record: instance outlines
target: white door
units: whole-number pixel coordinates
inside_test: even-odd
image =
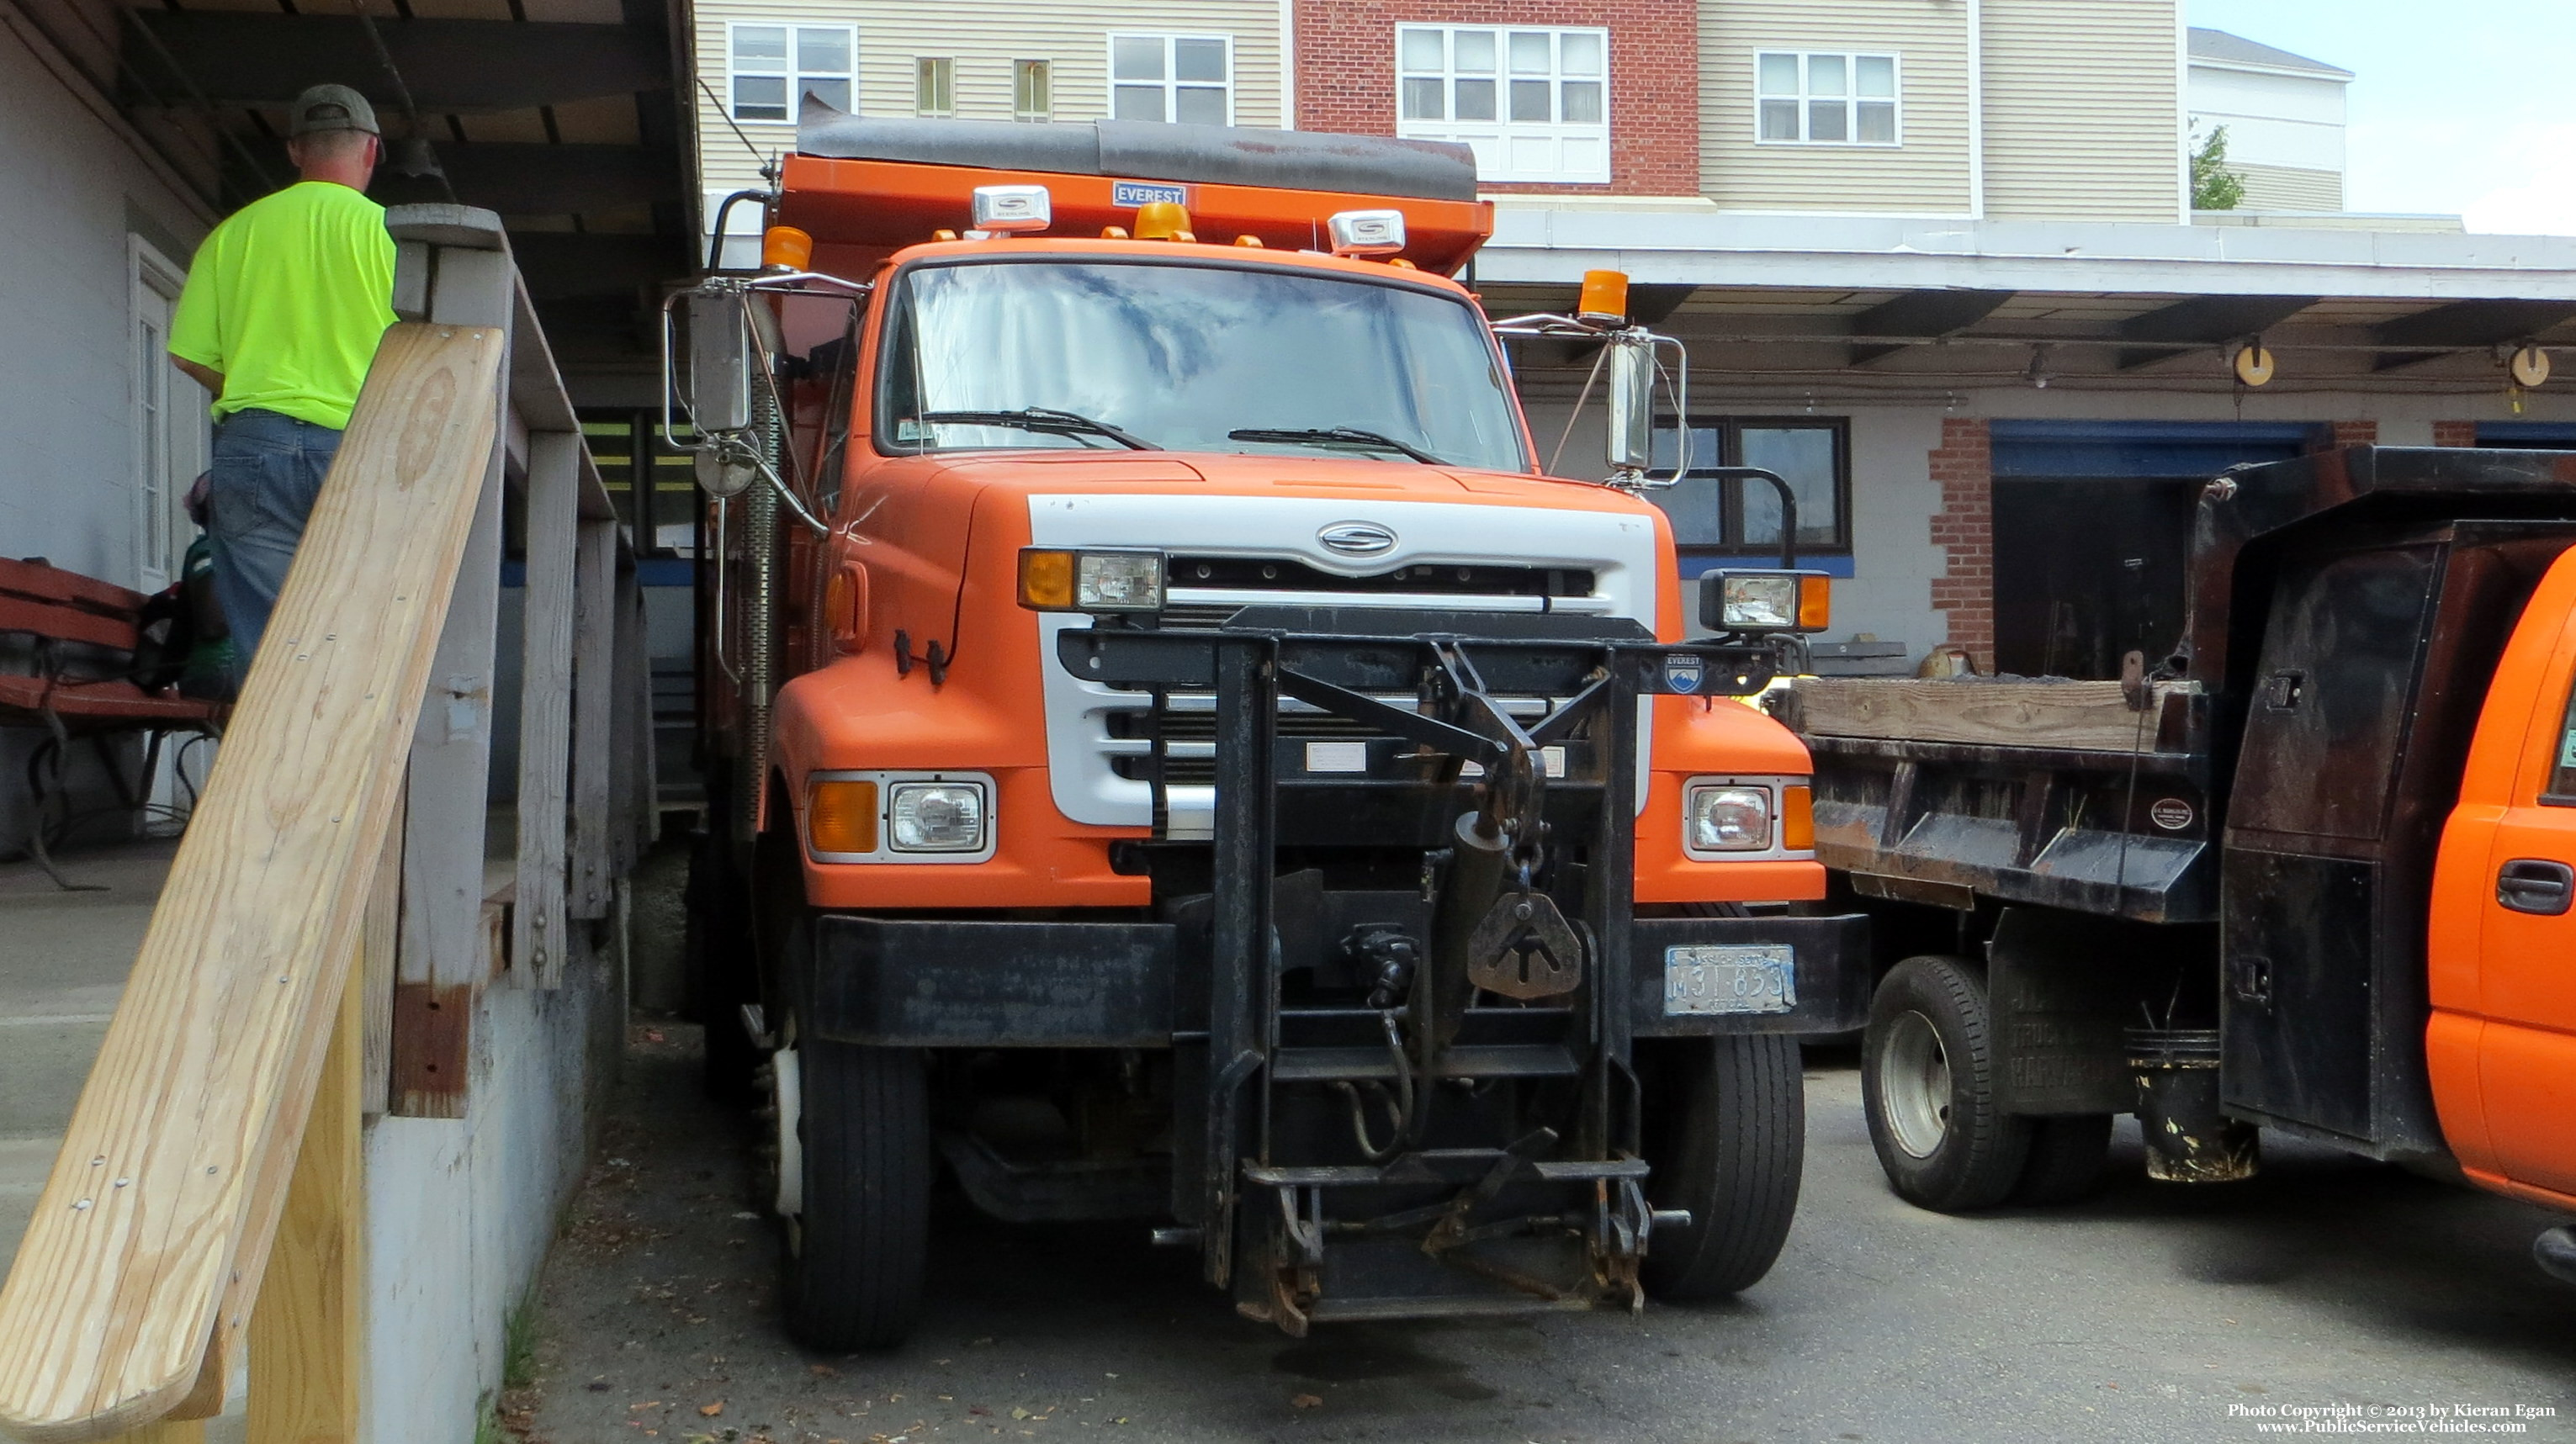
[[[197,532],[184,512],[184,498],[197,475],[205,468],[210,452],[209,397],[203,388],[176,367],[167,354],[170,323],[185,273],[140,237],[131,237],[131,393],[134,405],[136,585],[145,592],[157,591],[177,578],[185,551]]]

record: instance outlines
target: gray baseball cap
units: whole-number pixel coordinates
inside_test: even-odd
[[[375,114],[369,102],[358,91],[343,85],[326,83],[309,87],[296,98],[289,110],[289,138],[312,133],[340,130],[351,130],[380,135]]]

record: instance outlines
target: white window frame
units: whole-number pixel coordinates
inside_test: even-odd
[[[1053,115],[1052,59],[1021,57],[1012,61],[1013,117],[1015,121],[1036,123],[1050,121]],[[1034,108],[1025,105],[1027,86],[1024,82],[1031,76],[1036,76],[1045,92],[1044,104]]]
[[[955,97],[955,57],[922,55],[915,57],[915,115],[925,117],[952,117],[956,114]],[[946,105],[933,108],[925,105],[921,82],[925,73],[925,66],[943,78],[946,92]]]
[[[1236,98],[1236,69],[1232,35],[1220,33],[1121,31],[1107,35],[1108,103],[1105,114],[1114,118],[1117,114],[1117,94],[1120,89],[1158,84],[1163,93],[1163,110],[1166,123],[1178,121],[1178,92],[1184,88],[1197,90],[1215,88],[1216,82],[1180,80],[1177,73],[1177,49],[1180,42],[1212,42],[1221,46],[1224,57],[1224,78],[1221,83],[1225,101],[1224,125],[1234,125]],[[1154,40],[1163,44],[1163,78],[1158,82],[1120,79],[1117,73],[1117,47],[1121,41]]]
[[[1480,147],[1479,180],[1484,183],[1525,184],[1608,184],[1613,180],[1610,135],[1613,111],[1611,34],[1607,27],[1401,22],[1393,30],[1397,136],[1405,138],[1474,142],[1483,139],[1509,157],[1516,138],[1596,144],[1600,165],[1581,169],[1521,169],[1508,164],[1491,165]],[[1597,82],[1600,87],[1600,122],[1527,122],[1510,120],[1510,40],[1513,33],[1544,33],[1550,37],[1550,68],[1547,74],[1552,114],[1563,115],[1565,83]],[[1457,34],[1482,31],[1495,37],[1495,71],[1466,75],[1466,79],[1491,79],[1496,86],[1494,120],[1461,121],[1456,118]],[[1444,115],[1441,119],[1408,119],[1403,115],[1406,80],[1440,80]],[[1568,75],[1563,69],[1563,37],[1579,34],[1596,38],[1602,66],[1599,75]],[[1436,72],[1406,66],[1404,53],[1406,32],[1439,32],[1442,37],[1442,68]]]
[[[725,40],[726,75],[721,98],[723,113],[737,125],[795,125],[804,92],[800,81],[817,78],[840,79],[850,85],[850,113],[857,113],[860,105],[858,86],[859,43],[854,25],[818,25],[780,19],[727,21]],[[836,30],[846,38],[850,65],[846,72],[805,71],[797,65],[800,32]],[[755,118],[740,116],[734,83],[737,78],[781,78],[787,86],[785,118]],[[748,28],[784,30],[787,54],[779,63],[744,66],[739,59],[739,31]]]
[[[1756,46],[1752,55],[1751,102],[1752,137],[1755,145],[1834,148],[1895,149],[1904,145],[1904,85],[1902,56],[1895,52],[1816,49],[1783,45]],[[1834,97],[1809,94],[1809,61],[1819,56],[1840,59],[1845,63],[1845,93],[1841,98],[1845,114],[1845,139],[1808,139],[1813,103],[1833,101]],[[1794,139],[1765,138],[1761,110],[1766,101],[1791,100],[1797,107],[1800,135]],[[1792,96],[1762,90],[1763,61],[1776,55],[1795,58],[1799,72],[1799,90]],[[1892,139],[1881,141],[1859,140],[1859,106],[1865,101],[1878,104],[1882,99],[1892,110]],[[1885,59],[1890,65],[1892,94],[1887,97],[1863,97],[1858,94],[1858,65],[1862,59]]]

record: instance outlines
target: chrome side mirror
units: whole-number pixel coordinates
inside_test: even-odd
[[[689,344],[686,398],[691,419],[700,434],[735,432],[749,428],[752,418],[750,337],[745,323],[743,297],[733,292],[692,292],[686,298]]]
[[[1613,334],[1608,340],[1608,371],[1607,462],[1614,476],[1635,477],[1650,465],[1655,374],[1654,337],[1637,329]]]

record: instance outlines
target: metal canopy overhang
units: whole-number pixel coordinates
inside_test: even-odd
[[[1794,382],[1829,377],[1872,389],[2059,381],[2078,387],[2158,390],[2232,388],[2228,359],[2235,346],[2257,337],[2282,360],[2277,390],[2479,390],[2503,387],[2502,357],[2520,344],[2576,347],[2576,238],[2078,223],[1984,222],[1547,208],[1503,199],[1495,238],[1479,256],[1474,280],[1496,310],[1561,308],[1585,269],[1614,268],[1655,289],[1664,329],[1691,343],[1694,373]]]

